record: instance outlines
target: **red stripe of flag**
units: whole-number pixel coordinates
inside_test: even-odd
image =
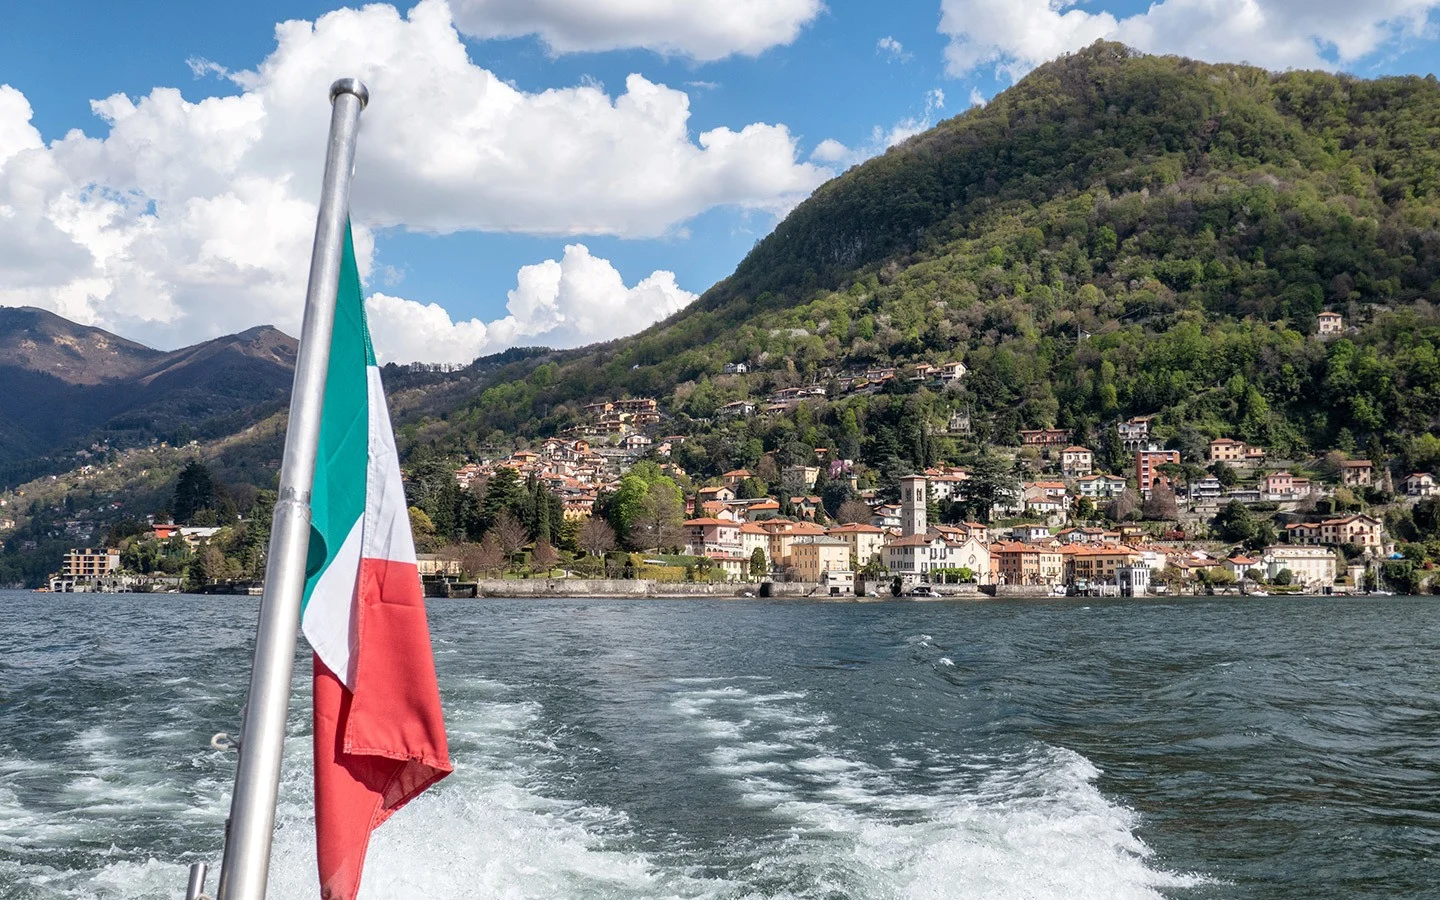
[[[358,634],[353,693],[316,657],[314,663],[314,742],[317,852],[322,900],[354,900],[358,892],[370,833],[415,796],[453,771],[449,757],[419,573],[414,564],[363,558],[357,585]]]

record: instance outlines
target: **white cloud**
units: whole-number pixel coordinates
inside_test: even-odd
[[[1440,7],[1440,0],[1160,0],[1142,12],[1122,18],[1105,11],[1090,12],[1079,8],[1078,0],[942,0],[940,32],[951,38],[946,50],[947,69],[957,78],[987,66],[1013,80],[1043,62],[1101,39],[1117,40],[1148,52],[1177,54],[1213,61],[1248,62],[1270,68],[1333,68],[1360,60],[1399,38],[1427,33],[1430,12]]]
[[[902,43],[888,34],[877,41],[877,52],[891,60],[906,61],[913,56],[905,50]]]
[[[584,244],[567,245],[561,261],[549,260],[519,269],[516,288],[508,292],[508,316],[488,323],[475,319],[456,322],[442,307],[378,293],[368,299],[367,306],[378,357],[381,362],[412,362],[469,363],[477,357],[513,346],[530,345],[569,348],[620,337],[640,330],[684,308],[698,296],[677,286],[674,274],[662,269],[629,288],[611,262],[593,256]]]
[[[863,145],[852,148],[835,139],[827,139],[818,144],[811,154],[811,159],[821,164],[844,167],[856,164],[885,152],[889,148],[933,127],[936,123],[939,111],[944,108],[945,96],[943,89],[935,88],[926,92],[923,113],[901,119],[887,128],[878,125],[873,127],[870,140]]]
[[[624,0],[618,3],[595,0],[452,0],[456,23],[464,34],[483,39],[538,35],[555,54],[637,48],[709,62],[736,54],[756,55],[771,47],[789,44],[824,8],[821,0]]]
[[[983,106],[988,102],[982,91],[977,87],[972,87],[969,96],[969,107]]]
[[[136,100],[118,94],[91,104],[109,128],[102,138],[74,131],[46,147],[30,123],[31,109],[20,91],[0,87],[0,305],[31,304],[163,346],[175,346],[268,321],[294,333],[298,330],[329,111],[325,90],[337,74],[354,74],[368,82],[373,100],[363,117],[352,202],[362,267],[370,266],[371,226],[396,226],[419,231],[491,230],[552,234],[612,234],[635,238],[681,233],[683,222],[706,209],[725,205],[780,215],[832,173],[797,158],[796,142],[784,126],[757,124],[690,134],[688,95],[633,74],[615,98],[593,84],[529,94],[470,61],[442,0],[422,0],[405,19],[386,4],[333,12],[316,21],[278,25],[276,50],[253,70],[225,75],[244,89],[239,95],[188,102],[173,88],[157,88]],[[229,71],[197,59],[197,73]]]

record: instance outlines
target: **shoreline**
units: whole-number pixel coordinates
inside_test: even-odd
[[[877,596],[858,596],[851,592],[832,594],[820,585],[809,583],[720,583],[661,582],[640,579],[486,579],[475,582],[453,583],[426,582],[427,599],[592,599],[615,598],[647,599],[752,599],[801,600],[838,603],[871,603],[901,601],[920,603],[961,600],[975,602],[1012,599],[1089,601],[1102,600],[1184,600],[1222,597],[1234,599],[1267,599],[1271,597],[1367,597],[1365,593],[1203,594],[1146,594],[1134,597],[1056,594],[1049,590],[1008,587],[987,590],[975,585],[939,585],[936,596],[892,596],[887,588]]]

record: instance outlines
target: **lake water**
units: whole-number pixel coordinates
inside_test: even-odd
[[[835,604],[753,601],[432,601],[431,621],[457,773],[385,824],[372,843],[363,896],[369,898],[1096,898],[1390,898],[1440,895],[1440,601],[1424,598]],[[234,758],[206,746],[213,731],[233,730],[248,674],[256,604],[251,598],[160,596],[53,596],[0,592],[0,899],[180,898],[190,860],[218,861]],[[296,690],[270,896],[314,897],[312,837],[308,813],[308,679]]]

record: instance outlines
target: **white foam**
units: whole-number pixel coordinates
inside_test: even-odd
[[[1138,817],[1108,800],[1094,785],[1099,772],[1078,753],[1040,746],[1010,757],[979,758],[912,746],[882,745],[877,759],[853,752],[837,726],[810,706],[806,693],[771,690],[762,680],[679,682],[668,709],[701,751],[698,763],[734,791],[731,801],[774,825],[697,854],[685,835],[640,835],[623,809],[566,799],[575,770],[571,750],[558,749],[543,705],[494,682],[472,682],[449,698],[447,717],[457,773],[416,800],[375,833],[368,855],[362,900],[431,900],[435,898],[709,900],[811,900],[830,897],[901,900],[953,897],[1151,900],[1164,888],[1198,883],[1147,865],[1150,850],[1134,835]],[[44,900],[170,900],[180,893],[189,859],[155,860],[131,847],[98,855],[88,869],[61,870],[48,866],[40,851],[80,845],[134,813],[182,821],[199,835],[217,836],[225,811],[231,756],[203,751],[192,764],[212,769],[182,789],[151,760],[131,757],[113,732],[99,725],[75,735],[67,789],[85,818],[27,810],[16,787],[40,765],[0,758],[0,849],[27,852],[24,864],[0,863],[0,883],[26,885]],[[269,896],[282,900],[315,895],[308,690],[293,700]]]
[[[936,789],[922,793],[902,787],[899,780],[917,769],[915,760],[894,755],[888,772],[827,745],[827,728],[780,730],[770,742],[752,733],[747,741],[719,746],[707,755],[713,771],[729,779],[742,804],[770,811],[778,824],[789,823],[790,840],[768,843],[762,869],[787,882],[810,886],[802,895],[919,899],[956,897],[1148,900],[1161,897],[1160,888],[1192,886],[1203,879],[1156,870],[1145,863],[1151,851],[1135,834],[1136,814],[1107,800],[1094,784],[1099,773],[1085,757],[1068,750],[1038,746],[1021,757],[989,760],[957,759],[954,766],[928,765],[925,772],[945,779]],[[723,732],[696,722],[703,734],[719,737]],[[797,704],[790,716],[804,719],[810,712]]]
[[[682,898],[733,896],[732,884],[714,879],[700,879],[656,865],[645,854],[617,847],[629,836],[629,821],[622,811],[549,797],[544,772],[554,744],[534,738],[541,707],[529,701],[466,703],[452,714],[449,728],[457,773],[420,796],[374,834],[367,858],[360,900],[429,900],[452,897],[492,897],[516,900],[593,897]],[[286,788],[272,865],[269,897],[288,898],[313,895],[315,876],[307,751],[287,758]]]

